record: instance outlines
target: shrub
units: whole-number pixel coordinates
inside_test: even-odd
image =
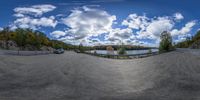
[[[122,48],[119,49],[118,52],[119,55],[123,55],[126,54],[126,49],[122,47]]]

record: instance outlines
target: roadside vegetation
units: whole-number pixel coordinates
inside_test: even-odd
[[[188,37],[187,36],[186,40],[181,42],[177,44],[176,45],[177,48],[188,48],[199,49],[200,47],[200,29],[194,36]]]

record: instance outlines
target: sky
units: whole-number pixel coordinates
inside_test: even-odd
[[[9,26],[11,30],[15,30],[17,28],[30,28],[34,30],[38,30],[45,33],[49,38],[59,40],[67,43],[79,45],[80,43],[84,45],[106,45],[110,44],[115,45],[122,44],[133,45],[154,46],[158,46],[160,39],[160,35],[163,31],[167,31],[171,33],[174,43],[177,43],[186,39],[186,37],[195,35],[195,34],[200,28],[200,20],[199,22],[200,13],[198,9],[199,7],[200,1],[196,0],[2,0],[0,4],[0,31],[5,27]]]

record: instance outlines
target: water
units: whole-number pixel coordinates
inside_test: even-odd
[[[86,52],[93,53],[96,51],[97,54],[112,55],[118,55],[118,52],[116,50],[114,51],[100,50],[90,50],[92,51],[88,51]],[[127,50],[125,55],[133,55],[144,54],[149,53],[149,50]],[[152,52],[158,52],[158,49],[151,49]]]

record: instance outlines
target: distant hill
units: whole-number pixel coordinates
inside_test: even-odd
[[[191,37],[187,37],[187,39],[186,40],[181,42],[177,44],[176,45],[177,48],[190,48],[199,49],[200,47],[200,29],[195,35]]]

